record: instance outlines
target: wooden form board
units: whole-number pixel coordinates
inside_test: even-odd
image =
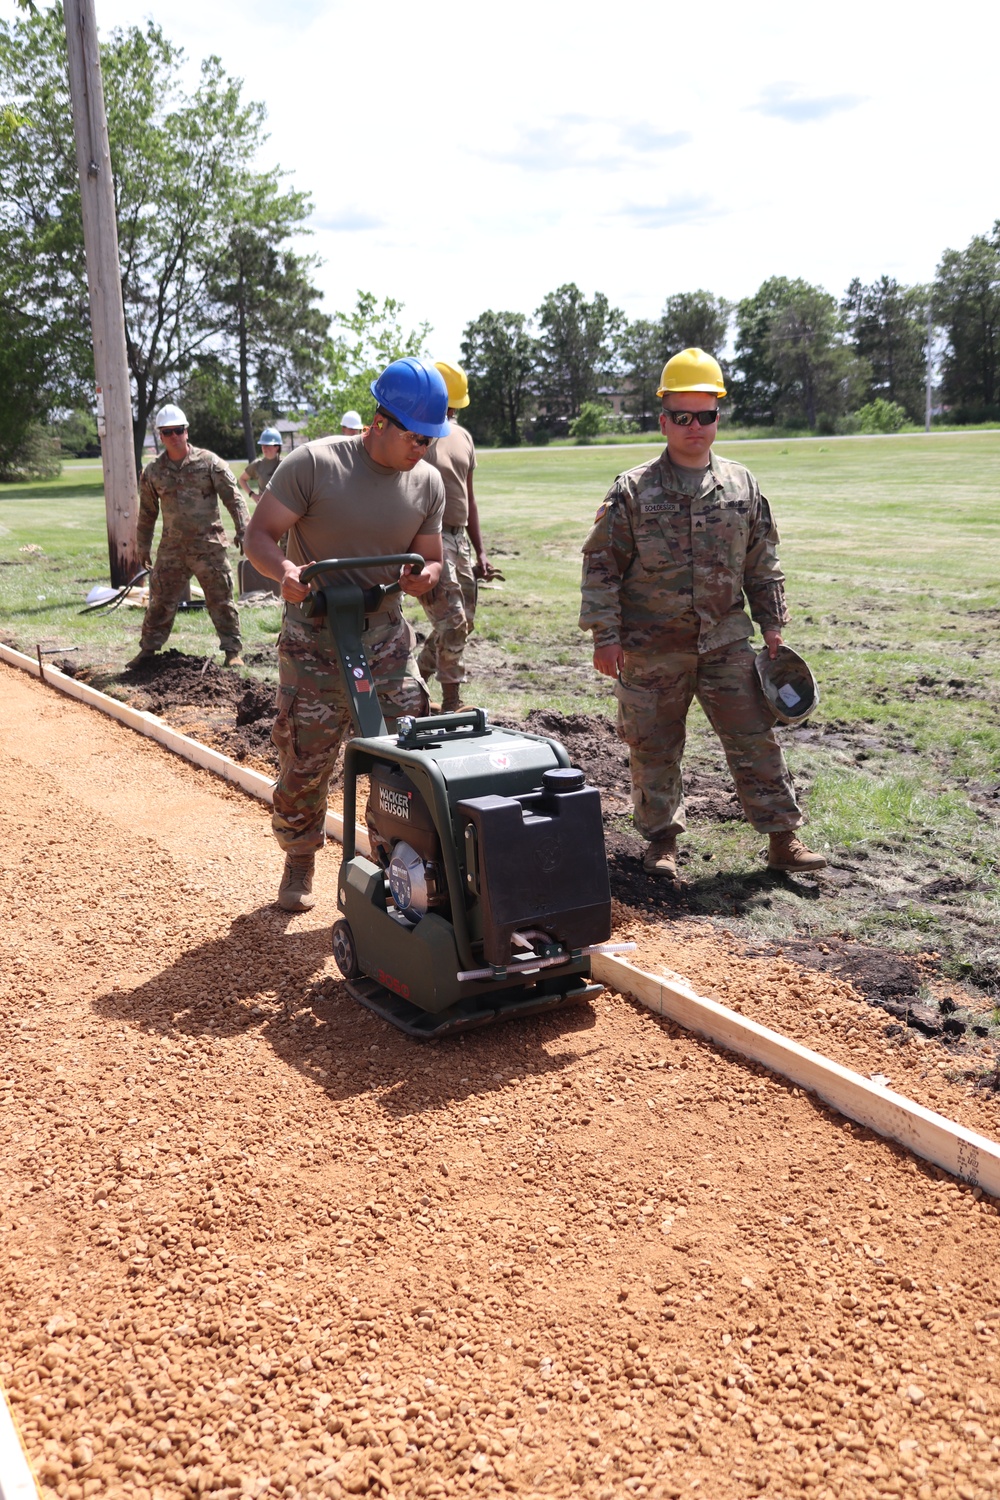
[[[0,1391],[0,1500],[39,1500],[39,1493],[5,1396]]]
[[[633,996],[648,1008],[712,1042],[758,1062],[822,1098],[841,1113],[991,1195],[1000,1197],[1000,1145],[882,1086],[712,1000],[698,995],[681,975],[654,976],[613,955],[595,954],[592,960],[593,977],[615,991]]]
[[[112,717],[189,761],[226,779],[268,804],[272,803],[273,780],[173,729],[157,716],[134,708],[80,682],[47,664],[39,672],[39,661],[0,644],[0,660],[29,673],[69,696]],[[343,820],[340,813],[329,811],[326,820],[326,833],[339,842],[343,842]],[[358,845],[365,853],[370,852],[366,832],[359,828],[357,832]]]

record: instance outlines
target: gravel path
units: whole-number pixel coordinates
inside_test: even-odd
[[[280,867],[261,806],[11,669],[0,668],[0,726],[8,791],[0,807],[0,878],[7,920],[0,938],[0,1370],[42,1484],[70,1500],[96,1495],[155,1500],[201,1495],[564,1496],[908,1496],[971,1500],[1000,1490],[995,1271],[1000,1228],[994,1205],[827,1111],[799,1090],[694,1040],[614,995],[579,1015],[541,1018],[429,1048],[408,1042],[345,998],[328,954],[337,850],[320,860],[321,905],[292,919],[270,906]],[[818,996],[791,963],[758,960],[770,982],[752,1013],[777,1025]],[[739,958],[703,931],[689,951],[711,975],[710,993],[737,983]],[[857,1004],[834,980],[826,1004]]]

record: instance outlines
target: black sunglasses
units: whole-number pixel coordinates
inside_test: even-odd
[[[716,409],[712,410],[693,411],[665,409],[665,413],[674,424],[681,427],[687,427],[696,422],[703,427],[710,426],[718,420],[720,410]]]
[[[404,424],[387,411],[382,412],[390,423],[399,430],[415,444],[419,446],[427,446],[433,441],[431,437],[416,433],[406,428]]]
[[[166,426],[159,429],[161,435],[177,436],[182,434],[188,430],[186,426]]]

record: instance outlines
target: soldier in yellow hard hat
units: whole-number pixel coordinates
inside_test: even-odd
[[[722,744],[745,814],[756,830],[769,835],[768,866],[779,871],[810,871],[827,863],[796,836],[803,819],[774,729],[775,716],[762,693],[749,640],[756,620],[771,658],[777,656],[788,614],[771,510],[752,475],[742,465],[712,455],[725,384],[719,363],[702,349],[688,348],[666,362],[657,394],[663,399],[660,426],[668,446],[656,459],[618,476],[600,507],[584,548],[581,628],[593,631],[595,668],[615,680],[620,736],[629,744],[635,825],[648,841],[642,865],[649,874],[677,880],[677,836],[685,830],[681,762],[688,708],[696,696]]]
[[[496,574],[485,553],[472,477],[476,462],[474,442],[469,431],[453,419],[457,411],[469,407],[468,378],[460,368],[440,360],[435,363],[447,386],[450,432],[430,445],[425,459],[442,473],[446,496],[442,537],[444,560],[438,587],[420,601],[433,627],[417,661],[422,674],[428,683],[435,674],[442,686],[442,712],[453,712],[460,707],[461,686],[468,678],[463,656],[466,642],[474,627],[478,579],[489,580]]]

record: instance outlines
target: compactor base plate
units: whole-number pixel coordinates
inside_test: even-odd
[[[512,1000],[509,992],[492,1003],[488,996],[461,1002],[440,1013],[431,1013],[394,994],[376,981],[366,977],[344,981],[349,993],[361,1004],[412,1038],[435,1040],[501,1021],[540,1014],[570,1005],[585,1003],[600,994],[605,987],[574,976],[575,987],[567,987],[555,993],[543,992],[541,985],[521,998]]]

